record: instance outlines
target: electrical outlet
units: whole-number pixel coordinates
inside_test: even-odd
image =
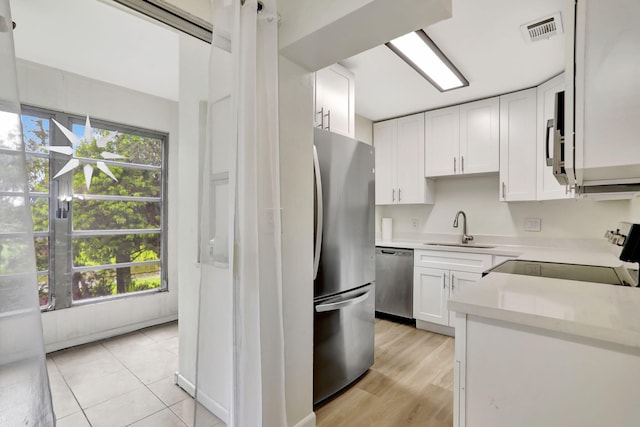
[[[541,230],[541,219],[539,218],[526,218],[524,224],[524,229],[525,231],[536,232],[540,232]]]
[[[412,218],[411,221],[411,226],[413,230],[418,230],[419,228],[419,219],[415,218]]]

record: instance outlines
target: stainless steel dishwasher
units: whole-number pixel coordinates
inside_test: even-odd
[[[412,249],[403,249],[384,247],[376,247],[376,290],[375,309],[377,313],[382,313],[409,319],[413,319],[413,268],[414,270],[413,257],[414,253]]]

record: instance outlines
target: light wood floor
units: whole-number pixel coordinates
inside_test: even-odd
[[[376,318],[375,347],[375,363],[360,381],[335,398],[316,410],[317,427],[362,427],[366,426],[385,427],[419,426],[438,427],[442,426],[451,427],[453,422],[453,374],[454,342],[453,338],[420,330],[410,326]]]

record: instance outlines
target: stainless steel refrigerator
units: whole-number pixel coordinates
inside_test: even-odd
[[[314,274],[314,405],[319,403],[350,384],[363,375],[374,362],[375,258],[374,213],[374,149],[370,145],[320,129],[314,129],[314,165],[316,190],[315,194],[316,216]]]

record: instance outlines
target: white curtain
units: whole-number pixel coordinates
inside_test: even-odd
[[[209,137],[202,184],[201,242],[200,251],[201,269],[198,355],[196,381],[196,427],[206,426],[208,418],[201,407],[216,413],[215,402],[210,401],[206,389],[216,389],[215,382],[225,381],[222,377],[214,378],[205,376],[208,354],[216,354],[214,347],[226,343],[210,340],[211,336],[225,336],[215,328],[231,328],[231,380],[227,390],[230,394],[227,426],[258,427],[287,427],[285,403],[284,346],[282,306],[281,229],[280,205],[277,82],[277,37],[278,25],[276,1],[236,0],[212,0],[214,35],[212,47],[209,110]],[[232,304],[231,325],[210,324],[206,320],[207,314],[216,303],[215,298],[224,295],[224,290],[215,288],[228,280]]]
[[[22,135],[11,18],[9,0],[0,0],[0,426],[55,426],[55,422],[47,372],[38,295],[32,220],[29,203],[25,155]]]

